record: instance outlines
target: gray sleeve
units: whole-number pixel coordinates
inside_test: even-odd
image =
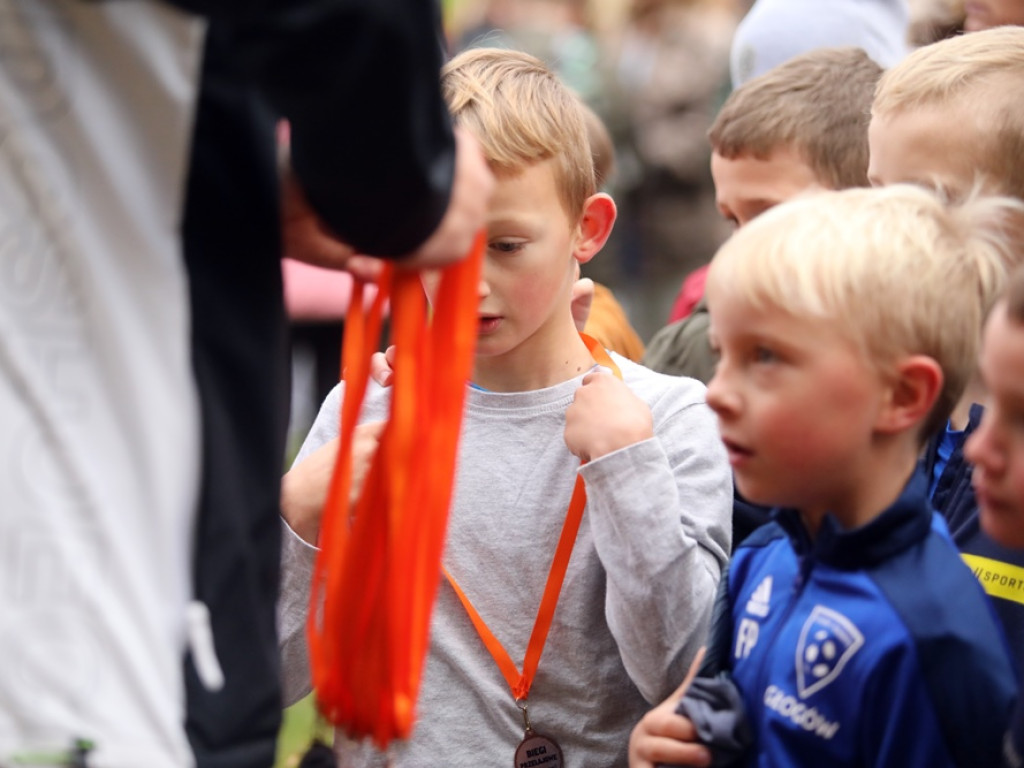
[[[605,614],[627,672],[647,700],[653,704],[667,697],[683,677],[698,648],[706,641],[717,587],[730,552],[732,485],[731,473],[712,412],[703,402],[692,403],[693,381],[679,387],[681,401],[666,415],[664,407],[655,408],[655,437],[604,456],[581,467],[588,491],[588,511],[596,548],[607,575]]]
[[[306,634],[306,623],[314,562],[318,550],[301,539],[282,519],[281,584],[277,608],[277,620],[284,706],[290,706],[310,692],[311,683]],[[339,383],[328,395],[293,464],[299,463],[310,453],[339,434],[339,412],[343,388]]]
[[[339,435],[340,410],[344,391],[343,383],[339,383],[330,391],[322,404],[317,416],[297,454],[293,462],[293,466],[299,463],[315,450]]]
[[[314,562],[318,550],[304,541],[288,527],[282,518],[282,564],[281,589],[278,603],[277,622],[282,673],[282,694],[284,706],[289,706],[306,696],[312,689],[306,634],[306,623]]]

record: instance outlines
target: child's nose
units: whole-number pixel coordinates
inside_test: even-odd
[[[989,408],[984,414],[981,422],[974,432],[967,438],[963,451],[967,461],[989,473],[998,473],[1000,469],[1000,452],[998,444],[998,427],[995,423],[995,413]]]
[[[708,405],[720,418],[735,413],[738,409],[739,404],[738,397],[731,385],[720,362],[714,375],[707,385],[706,396],[706,401]]]

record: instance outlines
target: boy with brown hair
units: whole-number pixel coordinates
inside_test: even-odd
[[[576,330],[569,303],[578,265],[591,259],[605,242],[615,218],[614,202],[596,189],[587,133],[578,101],[539,60],[515,51],[474,49],[454,58],[443,71],[443,89],[455,121],[477,137],[497,180],[488,215],[487,246],[480,288],[478,345],[462,431],[444,562],[448,575],[438,591],[413,737],[390,755],[395,766],[451,766],[535,765],[619,765],[625,763],[629,730],[651,703],[665,697],[690,662],[706,633],[715,591],[730,547],[731,475],[701,383],[657,374],[588,342]],[[292,701],[309,690],[304,629],[319,510],[309,499],[323,493],[325,478],[317,472],[337,444],[340,386],[328,397],[284,485],[283,512],[287,523],[280,621],[286,694]],[[587,501],[559,594],[546,586],[578,473],[585,481]],[[366,745],[341,744],[345,765],[381,765],[386,757]],[[371,384],[362,414],[365,423],[387,414],[388,391]],[[510,659],[504,664],[486,645],[469,611],[472,606]],[[550,620],[546,643],[532,631]],[[622,379],[600,370],[601,366],[620,370]],[[520,668],[524,656],[540,663]]]
[[[775,506],[774,519],[737,547],[715,619],[709,671],[726,671],[742,699],[754,742],[740,764],[850,768],[969,768],[998,765],[1001,742],[1017,690],[1007,647],[982,591],[933,514],[927,495],[927,478],[916,461],[923,443],[947,417],[973,371],[986,286],[999,281],[1013,243],[1006,226],[1024,207],[1012,198],[973,198],[953,206],[911,185],[823,193],[785,203],[736,233],[713,258],[707,287],[713,339],[722,356],[708,392],[740,491],[754,502]],[[642,768],[658,763],[708,765],[709,719],[701,716],[696,693],[709,693],[702,685],[684,699],[676,715],[677,696],[644,717],[631,738],[631,767]]]
[[[951,38],[917,50],[881,78],[873,106],[869,132],[871,181],[876,184],[907,182],[942,188],[954,196],[963,195],[980,183],[987,191],[1024,198],[1024,105],[1019,97],[1024,79],[1024,27],[1008,26]],[[955,543],[989,594],[1009,639],[1019,668],[1024,668],[1024,590],[1004,590],[1003,585],[1024,576],[1024,553],[1001,545],[982,530],[975,493],[971,484],[972,467],[964,455],[964,445],[981,421],[986,393],[981,377],[973,376],[947,422],[941,425],[926,447],[923,462],[930,478],[929,494],[933,505],[945,519]],[[1020,227],[1012,257],[1014,264],[1024,260],[1024,226]],[[986,308],[992,305],[1002,285],[1001,281],[985,286]]]
[[[711,167],[718,207],[723,217],[741,226],[773,206],[810,190],[867,186],[868,147],[867,130],[870,105],[882,69],[859,48],[820,48],[792,59],[739,87],[725,102],[708,134],[713,148]],[[707,306],[700,301],[690,316],[664,327],[650,341],[642,362],[653,370],[696,378],[706,383],[714,373],[715,358],[707,342],[708,324]],[[700,294],[707,267],[690,277],[699,284],[693,293]]]

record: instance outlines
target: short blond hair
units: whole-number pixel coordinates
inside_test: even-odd
[[[1005,26],[946,39],[918,49],[883,75],[878,84],[872,108],[872,117],[888,118],[919,108],[942,108],[951,120],[972,120],[982,128],[980,142],[962,150],[974,156],[982,180],[991,185],[994,191],[1024,199],[1024,102],[1021,85],[1024,80],[1024,27]],[[936,122],[936,132],[944,131],[947,123]]]
[[[861,49],[854,47],[817,48],[787,61],[736,89],[724,103],[708,133],[712,148],[721,156],[730,159],[747,155],[764,160],[780,147],[794,150],[812,170],[822,186],[834,189],[868,185],[868,127],[872,100],[882,69]]]
[[[1009,280],[1005,295],[1001,298],[1005,299],[1007,313],[1010,318],[1018,324],[1024,324],[1024,266],[1015,269]]]
[[[568,214],[574,221],[582,214],[585,200],[596,192],[595,173],[582,104],[578,98],[541,60],[520,51],[492,48],[479,48],[465,51],[452,59],[442,70],[442,89],[455,122],[471,131],[479,141],[491,167],[497,175],[516,175],[535,163],[553,159],[559,193]]]
[[[938,194],[913,185],[899,184],[883,188],[824,192],[783,203],[737,231],[713,258],[706,285],[708,296],[729,295],[758,308],[774,308],[797,317],[830,322],[863,353],[866,363],[887,376],[903,356],[921,354],[933,358],[943,369],[944,382],[938,399],[919,436],[924,440],[944,425],[974,370],[984,315],[1005,285],[1008,272],[1016,260],[1024,202],[1007,197],[983,196],[976,192],[955,203],[943,201]]]

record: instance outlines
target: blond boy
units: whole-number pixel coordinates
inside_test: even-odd
[[[857,47],[819,49],[800,55],[739,87],[725,102],[708,134],[713,150],[711,165],[720,215],[740,227],[777,204],[810,190],[867,186],[868,149],[867,142],[868,113],[881,68]],[[715,358],[707,342],[708,317],[706,305],[698,303],[691,315],[662,329],[651,339],[642,362],[656,371],[709,381],[714,372]],[[705,272],[701,271],[688,280],[699,295]]]
[[[972,0],[964,5],[965,14],[964,29],[968,32],[976,32],[1006,25],[1024,25],[1024,3],[1019,0]]]
[[[991,191],[1024,199],[1024,104],[1020,98],[1024,72],[1024,27],[1002,27],[946,40],[918,50],[881,78],[873,106],[869,132],[871,181],[876,184],[907,182],[943,188],[953,195],[964,195],[979,183]],[[923,462],[930,477],[929,493],[933,504],[946,520],[953,539],[988,592],[1010,640],[1019,667],[1024,666],[1024,589],[1007,589],[1005,585],[1024,579],[1024,553],[993,541],[980,524],[977,501],[971,485],[972,467],[964,457],[964,444],[982,420],[985,389],[980,377],[973,376],[946,424],[942,424],[925,449]],[[1024,260],[1024,229],[1017,228],[1018,246],[1009,256],[1015,264]],[[998,279],[985,287],[985,306],[991,305],[1003,284]]]
[[[755,502],[777,506],[773,521],[739,546],[731,562],[722,613],[726,632],[712,644],[714,666],[729,672],[743,699],[754,736],[745,765],[926,767],[999,765],[1000,744],[1017,688],[1005,645],[981,589],[932,515],[917,457],[923,441],[947,416],[971,374],[982,314],[981,287],[1000,273],[1009,244],[1002,231],[1008,215],[1022,207],[1005,198],[973,199],[951,208],[926,190],[900,185],[885,189],[826,192],[782,205],[734,235],[713,260],[707,287],[713,339],[722,357],[708,391],[741,493]],[[633,768],[678,761],[668,748],[692,749],[696,722],[673,713],[673,701],[641,722],[632,739]]]
[[[578,472],[585,480],[588,502],[529,696],[518,702],[448,580],[440,585],[414,735],[392,755],[394,766],[524,766],[557,754],[565,760],[543,762],[543,766],[623,765],[629,730],[651,702],[664,697],[682,674],[707,631],[713,597],[729,550],[730,472],[700,383],[655,374],[617,355],[589,349],[575,328],[569,304],[577,266],[593,257],[607,238],[616,214],[611,198],[596,191],[585,125],[577,101],[538,60],[518,52],[477,49],[460,55],[444,69],[443,86],[455,120],[478,138],[498,181],[488,214],[488,245],[480,288],[478,347],[464,425],[444,564],[520,672]],[[292,700],[309,690],[303,630],[312,547],[286,531],[281,622],[286,691]],[[323,491],[316,468],[337,434],[340,387],[326,400],[286,485],[299,498]],[[341,745],[344,765],[381,765],[384,758],[365,745]],[[311,531],[307,505],[293,503],[284,499],[284,515],[294,531]],[[386,415],[387,391],[372,386],[363,418],[370,422]],[[524,706],[533,730],[548,740],[537,746],[525,736]],[[621,370],[622,379],[597,369],[596,360]]]
[[[872,106],[868,136],[870,156],[868,175],[872,184],[912,182],[963,193],[979,181],[995,192],[1024,199],[1024,100],[1019,97],[1024,76],[1024,27],[1006,26],[945,40],[919,49],[882,76]]]

